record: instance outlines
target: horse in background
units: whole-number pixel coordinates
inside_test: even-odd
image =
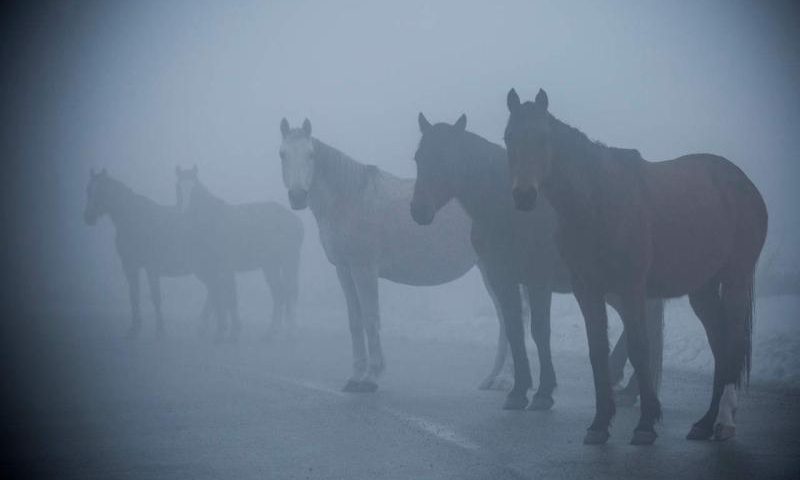
[[[430,225],[441,208],[455,198],[472,220],[471,240],[485,274],[487,286],[504,323],[514,362],[514,386],[508,394],[504,409],[546,410],[552,407],[556,376],[552,360],[550,341],[550,310],[552,293],[572,293],[568,271],[558,253],[554,236],[556,228],[556,214],[547,203],[534,212],[522,212],[514,209],[505,149],[466,130],[466,116],[462,115],[454,125],[439,123],[433,126],[420,112],[418,122],[422,137],[414,157],[417,173],[411,205],[411,215],[419,225]],[[525,290],[530,308],[531,335],[537,347],[540,368],[539,387],[528,404],[527,392],[532,386],[531,373],[525,346],[520,287]],[[651,362],[660,374],[663,336],[663,301],[655,300],[648,304],[649,331],[655,336]],[[638,391],[634,382],[631,387],[633,400]],[[609,303],[617,309],[619,304],[609,297]]]
[[[212,305],[217,312],[226,308],[218,303],[224,298],[221,289],[230,288],[232,276],[227,277],[216,271],[205,271],[198,268],[198,254],[190,241],[188,225],[175,207],[161,205],[135,192],[118,180],[112,177],[104,169],[99,173],[91,171],[87,189],[87,201],[84,212],[84,220],[87,225],[94,225],[101,216],[108,215],[115,228],[115,245],[127,281],[132,319],[128,332],[129,337],[136,337],[141,329],[140,296],[140,271],[145,271],[156,318],[157,332],[163,335],[165,328],[162,308],[161,277],[177,277],[195,275],[205,285],[207,292],[206,305]]]
[[[353,353],[353,371],[342,390],[348,392],[375,392],[378,387],[377,381],[385,366],[379,332],[380,318],[378,279],[383,278],[396,283],[415,286],[431,286],[443,284],[461,277],[476,264],[476,256],[469,239],[470,220],[459,206],[452,203],[441,208],[440,221],[430,227],[422,227],[413,222],[408,211],[415,180],[398,178],[374,166],[360,163],[334,148],[311,136],[311,123],[306,119],[301,128],[292,129],[284,118],[281,123],[282,144],[279,151],[284,182],[292,208],[298,210],[309,207],[318,223],[321,243],[328,259],[335,267],[346,300]],[[489,377],[482,385],[488,386],[503,366],[507,347],[504,333],[501,328],[494,367]]]
[[[230,204],[212,194],[198,178],[197,166],[190,169],[176,168],[176,191],[179,211],[186,222],[195,248],[200,252],[203,265],[209,270],[222,271],[234,278],[236,272],[261,270],[270,289],[273,302],[272,319],[264,339],[269,339],[280,331],[285,322],[289,329],[289,334],[294,334],[298,288],[300,253],[304,235],[303,226],[298,216],[276,202],[261,202],[238,204]],[[232,307],[225,312],[218,312],[217,338],[221,339],[227,334],[232,340],[237,337],[241,328],[234,288],[222,289],[224,303]]]
[[[749,379],[751,359],[755,268],[767,235],[768,214],[762,196],[749,178],[726,158],[708,154],[689,155],[666,161],[649,163],[635,150],[612,148],[590,140],[585,134],[550,115],[547,94],[541,89],[533,102],[522,103],[513,88],[507,95],[509,117],[504,136],[512,181],[510,186],[516,208],[533,210],[541,191],[552,206],[558,219],[557,243],[571,274],[573,287],[585,320],[596,395],[596,415],[583,441],[588,444],[605,443],[609,437],[609,426],[615,410],[609,377],[607,320],[604,299],[610,292],[619,295],[628,351],[641,391],[641,416],[632,438],[632,444],[652,444],[657,436],[653,425],[661,418],[661,408],[649,369],[645,298],[668,298],[688,295],[691,306],[705,328],[715,362],[712,399],[707,413],[694,424],[686,438],[725,440],[735,435],[734,417],[738,404],[737,389],[743,379]]]

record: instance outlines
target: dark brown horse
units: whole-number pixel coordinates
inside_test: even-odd
[[[506,97],[510,115],[505,132],[514,201],[518,209],[533,210],[540,190],[558,214],[558,246],[571,272],[575,294],[585,319],[596,394],[596,414],[583,443],[605,443],[609,437],[608,429],[615,410],[609,379],[607,321],[603,298],[609,293],[620,294],[629,353],[641,390],[641,416],[630,443],[651,444],[656,438],[654,423],[661,418],[661,407],[652,383],[647,359],[648,345],[644,323],[646,297],[666,298],[686,295],[706,330],[715,361],[713,392],[710,408],[688,433],[688,439],[727,439],[735,434],[734,416],[737,405],[736,390],[743,378],[749,378],[752,326],[754,272],[767,232],[767,210],[761,195],[745,174],[731,162],[716,155],[696,154],[654,164],[643,160],[637,151],[612,148],[589,140],[585,135],[549,114],[547,94],[541,89],[534,102],[522,103],[513,88]]]
[[[432,223],[437,212],[452,199],[456,199],[472,220],[471,237],[490,294],[504,323],[514,362],[514,387],[508,394],[504,409],[548,410],[554,403],[552,394],[556,386],[556,376],[551,357],[550,338],[550,310],[552,293],[571,293],[570,275],[558,253],[554,237],[556,226],[556,214],[548,204],[532,212],[522,212],[514,209],[505,149],[466,130],[466,116],[462,115],[454,125],[439,123],[432,126],[420,112],[418,120],[422,137],[415,155],[417,174],[411,206],[412,216],[418,224],[428,225]],[[520,286],[524,287],[530,303],[531,334],[537,348],[540,370],[539,387],[529,404],[527,394],[532,382],[525,344],[521,312]],[[660,375],[663,319],[663,301],[655,300],[649,303],[648,317],[654,344],[652,359],[655,374]],[[619,376],[627,358],[622,346]],[[636,386],[632,381],[632,395],[624,397],[635,401]],[[616,298],[610,298],[612,304],[617,308]]]

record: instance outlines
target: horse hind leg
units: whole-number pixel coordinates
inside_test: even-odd
[[[690,305],[700,320],[705,330],[714,359],[714,367],[713,388],[711,402],[707,411],[701,419],[694,423],[690,431],[687,435],[687,439],[694,440],[706,440],[712,437],[715,420],[718,414],[720,401],[723,391],[723,374],[724,362],[723,327],[724,317],[722,301],[720,295],[720,284],[718,279],[710,282],[700,290],[689,295]]]

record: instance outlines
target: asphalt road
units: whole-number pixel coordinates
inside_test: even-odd
[[[0,477],[80,479],[102,478],[249,479],[496,479],[692,478],[715,479],[756,478],[800,478],[800,392],[754,385],[740,400],[737,438],[723,443],[686,441],[683,436],[705,410],[710,393],[710,380],[701,375],[667,370],[662,391],[664,417],[655,446],[637,447],[628,444],[639,408],[619,408],[607,446],[585,446],[580,442],[594,410],[589,361],[571,355],[555,358],[559,383],[555,407],[549,412],[502,412],[503,393],[476,390],[494,353],[486,346],[414,341],[401,338],[385,338],[388,369],[376,394],[345,394],[338,392],[350,368],[350,347],[347,335],[302,329],[295,341],[280,340],[267,344],[247,334],[237,344],[216,346],[190,335],[173,334],[157,341],[148,331],[135,343],[109,335],[75,335],[38,337],[33,333],[4,356],[4,389],[8,406],[2,411],[2,423],[16,447],[5,450]]]

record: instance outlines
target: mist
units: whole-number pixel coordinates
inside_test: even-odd
[[[141,371],[156,365],[131,360],[130,345],[122,340],[130,318],[127,288],[114,243],[115,228],[106,217],[90,228],[82,221],[91,169],[103,169],[135,191],[163,205],[176,205],[176,167],[198,167],[198,176],[211,192],[232,204],[273,201],[290,208],[280,170],[281,118],[296,127],[309,118],[315,137],[361,162],[409,179],[417,175],[413,156],[420,140],[419,111],[434,123],[451,123],[466,113],[468,130],[502,146],[508,112],[505,95],[512,86],[527,100],[546,88],[552,114],[606,145],[636,149],[650,162],[702,151],[724,156],[741,168],[761,191],[769,210],[769,230],[758,275],[780,292],[766,291],[757,306],[754,386],[781,394],[789,429],[797,429],[800,329],[794,323],[800,307],[800,195],[795,185],[800,177],[800,49],[797,7],[790,2],[474,2],[409,0],[402,2],[188,2],[50,2],[10,7],[3,21],[4,210],[6,233],[4,299],[6,342],[25,331],[26,339],[9,350],[9,385],[24,385],[8,398],[9,405],[36,405],[24,414],[39,430],[23,422],[8,428],[46,450],[55,412],[47,411],[46,389],[72,383],[89,392],[113,390],[121,375],[142,375],[137,392],[147,402],[165,395],[166,379],[152,384]],[[179,346],[155,343],[153,313],[147,289],[142,285],[142,347],[170,365],[199,363],[214,368],[254,370],[266,357],[275,375],[320,384],[337,392],[350,367],[347,310],[335,270],[325,257],[313,214],[296,210],[306,230],[301,253],[297,349],[255,341],[267,329],[272,299],[260,273],[238,274],[238,300],[245,334],[237,346],[216,347],[195,334],[204,297],[202,286],[191,276],[162,281],[167,338]],[[388,392],[408,389],[401,401],[422,402],[427,398],[478,397],[466,410],[477,415],[456,436],[480,423],[504,426],[524,438],[500,413],[499,398],[480,397],[474,387],[489,368],[497,335],[496,313],[476,268],[455,281],[435,287],[413,287],[380,280],[381,328],[387,342]],[[714,364],[702,328],[684,299],[667,303],[664,359],[669,383],[688,372],[698,377],[704,406]],[[564,391],[591,397],[591,378],[581,314],[571,295],[556,295],[552,312],[554,356],[565,355]],[[35,463],[42,477],[68,470],[72,476],[170,476],[163,471],[115,470],[101,459],[98,471],[28,452],[21,442],[22,455],[6,462],[7,472]],[[712,475],[735,471],[742,458],[753,459],[745,473],[797,474],[797,447],[783,445],[781,462],[764,467],[758,449],[749,449],[763,431],[752,429],[729,465]],[[453,427],[447,408],[425,407],[408,414],[389,392],[367,416],[386,414],[413,430],[430,418]],[[658,441],[692,449],[680,436],[701,409],[680,404],[697,393],[691,387],[661,388],[675,410],[666,421],[678,432]],[[107,423],[82,413],[102,434],[86,451],[117,438],[110,432],[125,408],[113,404]],[[278,478],[300,478],[272,438],[274,468],[258,472]],[[317,460],[336,477],[391,478],[391,473],[332,468],[348,462]],[[482,470],[479,477],[537,476],[514,457],[511,470]],[[189,476],[252,476],[254,471],[212,467],[195,471]],[[446,468],[459,458],[455,454],[433,468],[432,476],[458,475]],[[592,415],[582,405],[573,433],[580,434]],[[87,358],[112,362],[106,373],[93,374]],[[112,452],[122,465],[143,452],[132,449]],[[496,438],[466,435],[465,445],[494,443]],[[52,346],[59,352],[32,365],[26,362]],[[326,430],[318,440],[321,449],[340,438]],[[612,343],[623,329],[613,314],[609,330]],[[665,474],[659,459],[647,464],[655,477]],[[437,382],[425,376],[426,363],[434,373],[453,377]],[[422,471],[398,469],[399,478],[418,478]],[[118,436],[133,446],[135,435],[122,428]],[[374,459],[391,462],[394,457],[381,450]],[[362,404],[347,404],[348,414],[357,415]],[[226,400],[204,404],[211,413]],[[65,395],[80,405],[82,393]],[[526,428],[536,429],[536,418],[525,420]],[[529,339],[529,354],[535,366],[535,349]],[[525,445],[508,448],[512,458]],[[565,401],[555,417],[571,409]],[[308,476],[326,478],[318,469]]]

